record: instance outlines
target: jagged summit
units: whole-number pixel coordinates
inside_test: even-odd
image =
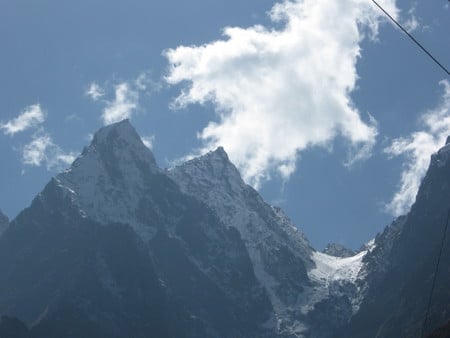
[[[129,121],[129,118],[121,121],[101,128],[95,133],[90,146],[83,151],[83,156],[88,151],[94,149],[99,152],[111,152],[111,150],[118,155],[123,155],[123,153],[130,152],[132,155],[133,159],[142,160],[154,167],[157,167],[157,165],[152,152],[144,145],[141,138]]]
[[[94,135],[92,142],[94,144],[102,143],[106,140],[110,138],[119,138],[127,141],[128,142],[135,142],[139,144],[140,138],[135,129],[130,123],[129,119],[124,119],[124,120],[105,126],[99,129]]]
[[[111,222],[117,222],[132,225],[136,231],[146,239],[151,236],[137,219],[135,211],[139,203],[149,188],[149,182],[152,176],[161,172],[152,153],[143,143],[140,137],[127,119],[123,121],[106,126],[96,132],[90,145],[84,149],[81,155],[75,160],[70,168],[55,177],[55,181],[69,196],[72,202],[84,217],[89,217],[103,224]]]
[[[217,149],[208,153],[208,154],[220,157],[227,161],[229,161],[229,159],[228,155],[225,150],[222,146],[220,146],[216,148]]]
[[[188,161],[168,171],[168,175],[178,183],[183,191],[198,190],[199,193],[211,195],[215,190],[217,194],[216,198],[224,193],[234,196],[240,196],[245,192],[248,187],[242,178],[238,170],[230,160],[223,147],[218,147],[217,149],[206,154]]]
[[[190,168],[194,167],[205,172],[209,172],[210,174],[214,175],[220,172],[223,174],[223,170],[227,170],[231,175],[231,173],[236,176],[241,177],[239,171],[235,166],[230,160],[227,153],[222,146],[220,146],[212,151],[210,151],[203,155],[192,159],[175,167],[171,169],[171,171],[175,170]]]
[[[57,336],[66,337],[184,336],[209,337],[323,337],[390,337],[413,336],[425,312],[430,285],[450,199],[450,142],[433,155],[430,168],[421,186],[416,202],[407,216],[400,217],[353,256],[342,258],[345,249],[332,243],[323,254],[313,249],[306,238],[281,209],[266,203],[256,190],[246,184],[222,147],[169,170],[159,169],[152,155],[127,119],[101,129],[69,169],[56,176],[23,212],[7,228],[0,237],[0,313],[9,314],[31,323],[41,323]],[[450,312],[447,295],[450,277],[442,270],[438,276],[430,316],[429,328],[443,324]],[[442,253],[443,261],[448,261],[450,244],[447,237]]]
[[[308,283],[307,270],[313,267],[312,257],[312,249],[306,238],[292,223],[284,214],[281,209],[270,206],[263,199],[254,189],[243,181],[238,170],[230,161],[224,149],[220,147],[200,157],[187,162],[168,171],[168,175],[174,180],[183,192],[202,202],[215,211],[226,227],[237,229],[244,242],[251,259],[255,275],[258,280],[267,292],[275,312],[273,320],[279,327],[279,331],[283,336],[290,337],[294,327],[301,329],[302,325],[289,308],[298,305],[303,297],[302,293]]]
[[[431,155],[430,169],[431,168],[437,165],[438,167],[442,167],[446,165],[449,162],[450,158],[450,136],[448,136],[445,145],[442,146],[438,151]]]

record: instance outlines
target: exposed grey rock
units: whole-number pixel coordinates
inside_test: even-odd
[[[206,205],[185,194],[157,167],[152,154],[144,146],[127,120],[101,129],[94,137],[92,143],[73,164],[71,168],[54,178],[24,211],[13,221],[14,225],[0,240],[0,313],[18,317],[29,325],[38,322],[54,331],[61,337],[151,337],[185,336],[216,337],[272,337],[275,333],[272,327],[263,325],[271,319],[272,307],[266,292],[256,279],[248,253],[238,230],[226,227]]]
[[[323,253],[314,250],[304,235],[280,209],[267,204],[254,189],[246,184],[222,147],[168,171],[159,169],[150,150],[146,148],[128,120],[99,129],[91,143],[69,169],[53,178],[27,209],[23,210],[0,239],[0,314],[17,317],[32,327],[33,336],[84,337],[286,337],[389,337],[414,336],[420,328],[430,285],[450,199],[450,145],[445,146],[435,154],[410,213],[397,219],[357,253],[336,244],[330,244]],[[450,276],[444,264],[438,277],[430,313],[429,330],[446,322],[450,316],[447,299]],[[443,250],[443,262],[450,261],[449,235]],[[0,214],[0,233],[2,221],[8,227],[9,221]],[[21,323],[9,318],[8,323]]]
[[[274,317],[278,321],[279,333],[289,335],[294,334],[295,326],[304,325],[303,318],[299,318],[291,308],[300,302],[306,286],[310,286],[307,271],[314,266],[311,257],[313,250],[305,236],[292,223],[282,210],[268,205],[257,192],[243,181],[236,167],[232,164],[223,148],[218,149],[196,159],[187,162],[168,171],[168,175],[179,185],[182,191],[186,193],[209,206],[220,218],[226,227],[236,229],[244,241],[246,248],[249,253],[253,268],[258,281],[267,291],[275,312]]]
[[[342,245],[337,243],[329,243],[323,251],[323,253],[325,253],[331,256],[344,258],[353,256],[358,252],[352,251],[354,250],[349,249]]]

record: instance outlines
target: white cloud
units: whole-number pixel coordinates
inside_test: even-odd
[[[132,89],[128,83],[124,82],[115,86],[115,97],[113,101],[109,101],[103,111],[102,118],[103,122],[105,125],[117,122],[127,118],[130,118],[138,106],[138,102],[139,96],[138,92]]]
[[[134,85],[137,90],[142,91],[153,92],[157,92],[161,90],[162,88],[162,84],[152,79],[149,71],[143,71],[134,81]]]
[[[411,33],[416,30],[420,27],[419,21],[418,20],[414,14],[410,14],[412,15],[403,23],[405,29],[410,33]]]
[[[69,165],[75,160],[75,153],[66,153],[57,145],[53,141],[49,134],[35,134],[31,142],[23,147],[22,152],[22,160],[24,164],[32,166],[40,166],[45,164],[48,170],[56,169],[60,169],[65,166]]]
[[[403,23],[404,28],[410,33],[414,32],[416,30],[421,27],[419,20],[415,15],[416,11],[417,3],[414,3],[412,7],[408,10],[406,19]]]
[[[175,107],[185,107],[190,104],[204,104],[211,101],[215,106],[219,121],[210,123],[198,134],[204,145],[200,152],[204,152],[220,145],[224,146],[233,161],[241,170],[246,181],[255,186],[270,178],[271,173],[276,172],[286,179],[296,169],[296,161],[301,151],[313,146],[328,146],[336,136],[341,135],[349,141],[351,157],[346,163],[368,156],[375,141],[377,129],[373,122],[363,120],[360,113],[351,101],[350,94],[354,89],[357,80],[356,63],[360,55],[360,41],[368,34],[375,37],[382,14],[370,1],[364,0],[298,0],[283,2],[275,5],[270,13],[272,21],[283,28],[271,29],[260,26],[245,28],[229,27],[224,30],[224,39],[199,46],[181,46],[165,51],[170,67],[166,79],[169,84],[185,84],[181,93],[174,102]],[[395,17],[398,12],[394,0],[379,1]]]
[[[387,206],[387,210],[395,215],[400,215],[406,213],[414,202],[422,179],[426,172],[430,162],[430,156],[445,144],[446,139],[450,134],[450,82],[446,80],[440,83],[444,88],[444,92],[441,103],[434,109],[429,111],[422,116],[421,121],[423,126],[423,130],[412,133],[409,137],[404,137],[393,140],[392,144],[384,151],[392,156],[397,156],[404,155],[407,159],[404,169],[401,175],[401,181],[399,189],[394,195],[391,201]]]
[[[98,100],[105,95],[104,89],[94,82],[93,82],[88,86],[90,87],[86,90],[85,94],[90,97],[93,101],[97,101]]]
[[[34,127],[35,131],[30,142],[21,148],[22,154],[22,163],[31,166],[40,166],[45,164],[48,170],[55,169],[59,169],[66,165],[70,164],[75,158],[75,153],[66,153],[57,145],[53,141],[50,135],[46,133],[42,125],[45,121],[47,117],[47,113],[42,110],[40,103],[26,107],[19,116],[5,123],[0,123],[0,128],[6,134],[12,135],[30,129]]]
[[[41,124],[45,121],[46,117],[46,113],[41,108],[40,104],[35,104],[25,108],[18,117],[11,120],[6,123],[0,123],[0,129],[3,129],[4,134],[13,135],[15,134],[37,126]]]
[[[95,101],[99,101],[105,104],[101,117],[103,122],[105,125],[117,122],[127,118],[132,118],[139,106],[139,102],[142,94],[150,96],[153,93],[158,91],[162,88],[162,84],[151,77],[151,71],[143,71],[134,79],[127,81],[123,81],[113,86],[107,83],[102,87],[95,82],[91,83],[86,91],[86,95],[90,97]],[[113,99],[110,98],[110,92],[112,88],[113,94]]]
[[[151,150],[153,149],[153,145],[155,137],[154,135],[150,136],[145,136],[141,137],[142,141],[145,146]]]

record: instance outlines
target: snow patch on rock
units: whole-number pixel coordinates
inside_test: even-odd
[[[84,149],[81,155],[77,158],[69,169],[56,176],[56,182],[69,196],[83,217],[89,217],[102,224],[106,224],[114,222],[128,224],[146,241],[150,239],[155,234],[155,230],[136,217],[137,208],[148,187],[145,180],[147,175],[160,171],[157,166],[152,153],[142,142],[140,138],[128,120],[104,127],[96,133],[90,146]]]

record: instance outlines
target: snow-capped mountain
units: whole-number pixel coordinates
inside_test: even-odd
[[[146,189],[153,176],[157,176],[160,171],[150,150],[144,145],[139,136],[129,122],[126,120],[119,123],[102,128],[95,134],[90,146],[84,149],[81,155],[77,158],[69,169],[56,176],[55,182],[72,202],[79,211],[82,217],[88,217],[102,224],[108,224],[112,222],[129,224],[144,241],[148,240],[156,233],[156,228],[148,224],[148,220],[141,216],[143,207],[140,203],[145,199],[145,203],[152,204],[151,200],[146,200],[151,196]]]
[[[227,227],[232,227],[238,230],[247,248],[257,279],[267,291],[274,310],[276,331],[279,335],[297,337],[320,337],[329,335],[333,330],[349,321],[353,313],[357,310],[361,300],[360,287],[355,284],[364,277],[359,274],[363,265],[362,261],[368,250],[363,251],[346,259],[333,256],[315,251],[311,246],[303,233],[295,227],[281,209],[268,205],[253,188],[245,184],[236,168],[229,160],[224,150],[220,147],[214,151],[169,170],[168,174],[180,187],[182,191],[208,205],[220,218]],[[327,312],[340,315],[324,317],[325,306]]]
[[[5,231],[9,224],[9,218],[5,215],[3,214],[1,210],[0,211],[0,236]]]
[[[414,332],[423,310],[423,289],[418,308],[410,301],[412,293],[422,291],[402,278],[403,274],[426,289],[430,280],[429,266],[436,251],[436,242],[443,213],[450,196],[448,145],[435,155],[416,202],[409,214],[396,220],[357,253],[331,243],[323,253],[312,248],[305,236],[280,209],[267,204],[254,189],[246,184],[222,148],[168,170],[159,169],[151,152],[127,120],[100,129],[71,167],[53,178],[33,202],[12,221],[0,239],[0,313],[16,317],[31,325],[33,337],[266,337],[370,337],[382,332],[382,337],[398,337],[405,332]],[[445,301],[437,301],[431,313],[430,328],[440,325],[448,310]],[[436,297],[442,297],[448,290],[443,283],[450,282],[448,275],[437,284]],[[397,318],[402,326],[400,331],[392,327],[390,318]],[[408,303],[408,311],[398,307]],[[447,248],[443,257],[449,261]]]
[[[154,336],[255,337],[274,336],[273,327],[265,324],[271,321],[273,310],[266,291],[256,279],[248,253],[238,231],[224,226],[219,217],[204,204],[183,193],[174,182],[157,167],[151,154],[127,120],[98,130],[91,144],[69,169],[52,179],[45,188],[33,201],[31,206],[20,213],[0,239],[0,289],[0,313],[16,316],[30,325],[35,324],[39,330],[51,331],[60,337],[145,337]]]
[[[311,256],[313,250],[304,235],[294,226],[281,209],[273,207],[264,202],[260,195],[251,187],[245,184],[236,168],[229,160],[222,147],[214,151],[168,171],[168,175],[179,185],[182,191],[203,202],[216,212],[226,227],[231,227],[237,229],[243,239],[253,265],[253,269],[258,280],[268,293],[274,310],[274,323],[278,328],[279,332],[301,332],[303,325],[296,314],[305,288],[309,283],[307,271],[313,267]]]

